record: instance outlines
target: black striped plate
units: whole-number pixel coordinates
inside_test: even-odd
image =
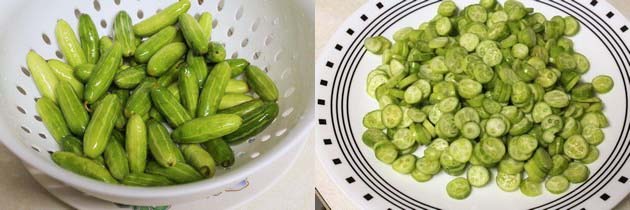
[[[587,209],[610,209],[630,192],[630,164],[628,160],[630,153],[628,98],[630,59],[630,33],[626,24],[630,24],[618,10],[603,0],[579,0],[575,1],[545,0],[531,0],[522,2],[549,18],[555,15],[572,15],[582,23],[582,31],[573,38],[576,50],[587,56],[591,61],[591,71],[582,78],[589,80],[597,74],[608,74],[614,78],[615,87],[610,93],[600,96],[606,105],[604,114],[608,116],[611,126],[605,129],[606,139],[599,147],[601,154],[595,163],[589,165],[591,176],[585,183],[571,186],[569,191],[560,195],[553,195],[547,192],[536,198],[527,197],[518,192],[508,193],[500,191],[493,182],[483,188],[475,188],[468,199],[459,201],[451,199],[446,195],[445,186],[451,177],[442,173],[426,183],[417,183],[411,177],[398,174],[388,166],[377,161],[372,151],[361,142],[361,135],[364,129],[361,122],[364,114],[377,108],[377,103],[365,93],[366,74],[380,63],[380,57],[369,54],[363,47],[363,41],[368,37],[379,35],[390,37],[396,29],[408,26],[416,27],[434,16],[440,0],[420,0],[392,1],[383,0],[369,2],[352,15],[337,32],[330,41],[316,68],[316,101],[317,135],[317,149],[319,158],[335,182],[355,204],[363,208],[384,209]],[[459,6],[477,3],[472,0],[456,0]]]

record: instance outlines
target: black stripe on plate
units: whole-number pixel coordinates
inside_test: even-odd
[[[357,167],[361,166],[364,168],[358,168],[370,172],[366,174],[362,172],[365,176],[369,176],[377,182],[382,185],[383,189],[379,188],[377,189],[390,191],[384,194],[388,195],[392,199],[402,199],[408,203],[398,203],[404,205],[406,204],[415,206],[415,208],[427,208],[421,206],[424,205],[433,208],[437,208],[420,201],[415,198],[403,193],[398,189],[394,187],[386,180],[382,178],[380,174],[376,173],[373,167],[367,163],[366,159],[362,152],[357,148],[352,146],[357,146],[356,139],[353,134],[352,128],[344,124],[343,128],[340,125],[340,130],[342,129],[346,132],[339,135],[349,135],[346,141],[354,140],[355,144],[348,143],[349,146],[343,145],[350,148],[347,151],[355,154],[350,156],[352,159],[347,159],[348,161],[352,161],[357,164],[356,160],[353,158],[361,158],[357,161],[362,165],[357,165]],[[335,84],[342,79],[338,79],[340,73],[344,74],[350,72],[354,76],[357,60],[361,60],[366,51],[359,46],[360,42],[367,34],[358,37],[350,46],[352,46],[340,61],[345,61],[348,56],[348,52],[353,60],[349,60],[343,64],[338,64],[345,67],[340,67],[335,78]],[[386,25],[376,25],[371,27],[380,27],[376,30],[384,31],[400,20],[417,11],[425,7],[440,2],[438,1],[434,1],[421,6],[423,2],[416,4],[411,8],[401,9],[401,11],[392,18],[385,20],[387,21],[381,24],[388,24]],[[365,27],[361,33],[361,34],[368,33],[372,33],[371,35],[375,34],[374,29]],[[348,83],[348,78],[350,85],[354,79],[350,77],[346,77],[342,83],[344,84]],[[359,49],[362,54],[355,57],[352,57]],[[341,85],[341,91],[347,91],[347,86]],[[395,191],[399,196],[391,196],[392,191]],[[348,104],[342,100],[342,103],[335,105],[345,104],[347,110]],[[346,92],[342,92],[342,97],[347,97]],[[341,120],[345,122],[345,118],[335,119],[336,120]],[[337,115],[340,115],[338,108],[337,111]],[[403,2],[394,5],[397,6],[403,3]],[[337,87],[337,85],[333,85],[333,89]],[[337,92],[337,98],[339,98],[339,92]],[[369,29],[371,32],[364,32]],[[396,206],[396,203],[389,202]],[[337,122],[333,124],[342,124]],[[341,139],[337,136],[338,141]],[[349,115],[346,111],[345,115]],[[410,209],[414,207],[406,207]],[[342,98],[347,101],[347,98]],[[354,165],[350,164],[351,168]],[[374,184],[371,180],[370,183]],[[357,172],[356,169],[352,168]],[[415,3],[416,1],[411,1]]]
[[[626,80],[623,76],[622,66],[627,67],[626,65],[619,65],[619,59],[623,62],[627,59],[627,54],[622,54],[626,59],[621,58],[618,51],[614,46],[622,46],[626,48],[624,52],[628,52],[627,46],[619,36],[618,34],[609,32],[613,29],[604,20],[593,12],[579,4],[578,5],[585,9],[582,10],[573,5],[569,3],[567,6],[567,2],[559,3],[549,1],[555,3],[555,5],[548,4],[547,1],[542,1],[538,0],[536,1],[555,8],[565,13],[569,14],[565,9],[567,9],[573,12],[573,16],[577,18],[581,17],[580,21],[590,30],[594,33],[607,48],[617,63],[618,69],[622,75],[622,79],[624,80],[624,88],[627,94]],[[586,194],[590,193],[596,187],[591,187],[592,184],[597,181],[598,178],[604,175],[604,172],[598,173],[603,170],[600,168],[595,174],[599,174],[599,176],[592,176],[587,180],[586,184],[581,185],[575,189],[571,192],[555,200],[550,202],[534,208],[544,208],[542,207],[549,208],[559,205],[563,203],[570,202],[564,205],[572,205],[576,206],[584,202],[585,200],[578,202],[572,201],[568,201],[576,196],[580,196],[577,199],[584,197],[584,195],[579,195],[585,190],[589,190]],[[625,138],[622,140],[625,131],[622,131],[620,138],[617,142],[614,151],[616,151],[620,143],[623,145],[622,141],[626,140]],[[609,157],[604,164],[605,168],[604,171],[609,169],[611,164],[607,164],[610,160],[611,157]],[[612,35],[615,34],[618,40],[614,39],[615,44],[610,44],[610,38],[615,36]],[[606,34],[599,28],[595,26],[595,24],[605,29],[604,25],[608,26],[608,30],[605,30]],[[591,20],[600,20],[605,24],[597,23],[592,23]],[[578,10],[581,12],[576,12],[572,8],[567,7],[569,5]],[[599,191],[604,186],[600,186],[594,193]],[[624,118],[624,123],[622,127],[626,128],[626,121]],[[620,162],[613,162],[612,164],[618,165]],[[609,42],[604,42],[602,36],[608,41]],[[613,160],[619,155],[618,151]],[[604,178],[607,176],[611,177],[609,172]],[[618,43],[619,39],[623,44]],[[591,12],[590,16],[587,12]],[[583,15],[589,16],[585,18]],[[626,107],[627,105],[627,98],[626,100]],[[593,30],[594,27],[597,31]],[[615,53],[612,52],[614,49]],[[627,106],[626,111],[627,113]]]
[[[573,205],[568,208],[573,208],[589,199],[611,182],[612,180],[625,164],[628,160],[628,154],[630,147],[627,146],[628,138],[628,129],[626,126],[628,115],[628,101],[626,96],[626,104],[625,115],[621,133],[611,155],[613,158],[609,156],[603,165],[605,166],[598,169],[596,173],[590,178],[595,181],[589,182],[583,189],[587,191],[567,205]],[[625,92],[628,96],[628,87],[626,86],[628,77],[628,55],[625,53],[629,52],[628,46],[618,33],[614,32],[614,29],[600,16],[593,11],[576,2],[572,2],[567,4],[563,3],[555,3],[565,7],[570,6],[569,10],[576,12],[570,8],[573,8],[580,11],[577,15],[584,14],[590,18],[584,18],[587,22],[600,20],[598,24],[606,32],[608,36],[604,36],[608,42],[611,42],[609,38],[613,39],[611,46],[615,52],[622,52],[623,58],[619,57],[613,57],[617,63],[623,82]],[[619,61],[620,61],[626,65],[619,66]],[[596,27],[597,30],[602,33],[600,29]],[[608,44],[607,43],[602,40],[603,44]],[[621,70],[623,66],[624,71]],[[580,201],[577,199],[583,199]]]
[[[381,185],[390,187],[383,188],[389,192],[384,192],[387,197],[381,197],[389,202],[393,205],[399,208],[404,209],[424,209],[427,207],[422,207],[419,205],[424,205],[433,208],[437,208],[421,202],[407,195],[403,194],[403,196],[392,196],[392,190],[402,194],[399,190],[395,188],[389,183],[380,176],[380,174],[374,172],[374,168],[368,164],[367,166],[372,172],[365,176],[369,175],[368,180],[370,183],[365,182],[369,188],[374,189],[370,184],[375,184],[371,179],[377,182]],[[378,19],[386,13],[382,13],[379,17],[374,20],[380,21],[376,24],[389,24],[388,27],[391,27],[394,23],[403,18],[427,6],[440,2],[439,0],[422,5],[422,4],[427,2],[426,0],[424,1],[413,1],[401,2],[387,9],[389,11],[393,8],[398,7],[404,3],[406,3],[405,6],[413,4],[421,7],[417,8],[412,7],[408,8],[404,8],[396,10],[397,14],[393,17],[398,19],[392,22],[392,18],[388,17],[394,14],[389,14],[383,19],[380,20]],[[339,142],[341,151],[345,158],[349,161],[355,161],[354,159],[356,155],[355,149],[359,148],[352,148],[352,151],[355,155],[348,155],[341,144],[347,143],[351,146],[353,145],[357,145],[355,138],[345,139],[341,140],[345,142],[340,142],[340,139],[338,135],[347,135],[344,133],[339,133],[336,131],[337,129],[341,130],[342,127],[337,128],[333,127],[336,137],[337,141]],[[351,44],[354,48],[348,50],[341,60],[341,61],[345,61],[348,56],[348,53],[353,54],[358,50],[363,49],[359,46],[360,44],[360,40],[365,39],[364,35],[358,39],[354,39],[352,44]],[[341,74],[346,73],[343,71],[349,71],[354,73],[355,69],[347,70],[339,68],[336,73],[335,78],[333,81],[337,82],[342,79],[337,79]],[[360,158],[364,160],[359,162],[363,168],[366,168],[365,161],[365,157],[359,150]],[[339,92],[335,92],[336,85],[333,85],[332,93],[337,95],[333,97],[333,100],[340,97]],[[408,203],[396,203],[391,201],[387,198],[395,200],[398,199],[403,199]],[[374,30],[373,27],[380,26],[378,25],[370,25],[369,27],[365,27],[361,33],[362,35],[367,29]],[[339,115],[339,109],[334,109],[331,105],[331,114],[336,111],[336,114]],[[351,168],[355,173],[360,174],[357,170],[354,165],[350,164]],[[388,28],[382,29],[386,26],[381,25],[378,30],[384,30]],[[363,182],[367,181],[363,177],[359,176]],[[341,103],[337,104],[338,103],[330,102],[340,107]],[[354,144],[345,141],[350,141],[355,140]],[[417,206],[415,207],[410,207],[406,204]],[[407,206],[403,207],[398,206],[399,204]],[[404,15],[400,16],[403,12],[407,12]],[[363,50],[362,53],[365,54],[365,50]],[[378,191],[374,191],[379,195]],[[332,123],[335,124],[342,124],[340,123]],[[348,145],[343,145],[343,146],[348,147]],[[415,202],[417,203],[410,202],[410,200]],[[345,64],[346,67],[349,64]],[[338,118],[333,120],[339,120]],[[350,153],[350,150],[346,151]],[[368,170],[367,168],[362,170]],[[378,188],[380,190],[384,189]],[[350,157],[351,159],[347,158]]]

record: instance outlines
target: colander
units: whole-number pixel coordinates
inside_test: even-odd
[[[97,25],[100,35],[111,35],[112,22],[116,13],[124,9],[129,13],[135,23],[154,14],[175,1],[129,0],[26,0],[22,1],[1,1],[0,6],[0,24],[6,28],[0,34],[0,64],[2,68],[0,72],[0,106],[4,107],[0,112],[0,140],[26,164],[42,171],[52,177],[89,195],[114,202],[135,205],[158,205],[178,203],[204,198],[223,190],[228,186],[256,173],[278,158],[284,158],[287,151],[296,149],[313,125],[313,21],[313,4],[311,0],[194,0],[188,14],[197,15],[204,11],[210,11],[214,17],[212,39],[225,44],[228,57],[246,59],[265,70],[275,81],[280,91],[280,115],[264,132],[233,148],[236,155],[236,163],[227,170],[218,170],[214,178],[188,184],[155,188],[146,188],[111,185],[80,176],[59,167],[51,161],[49,154],[60,149],[42,123],[35,109],[35,101],[40,95],[26,66],[25,55],[30,49],[34,50],[46,58],[63,58],[55,40],[54,29],[57,19],[63,19],[76,28],[79,14],[90,14]]]

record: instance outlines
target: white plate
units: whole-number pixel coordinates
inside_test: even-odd
[[[108,209],[112,210],[131,209],[138,210],[142,209],[147,210],[168,210],[206,209],[210,205],[214,209],[231,209],[244,204],[252,200],[268,189],[284,176],[294,164],[299,154],[303,151],[307,141],[304,141],[289,152],[285,157],[277,159],[266,168],[251,176],[227,188],[222,192],[212,195],[208,195],[206,199],[185,203],[163,206],[131,206],[122,204],[118,204],[103,200],[90,196],[60,182],[50,177],[38,170],[25,165],[28,171],[34,178],[38,182],[48,191],[53,195],[69,205],[77,209]]]
[[[601,153],[600,158],[594,163],[589,165],[591,176],[585,183],[572,185],[569,191],[560,195],[553,195],[547,192],[537,198],[526,197],[519,192],[507,193],[499,190],[493,182],[483,188],[475,188],[469,198],[460,201],[449,198],[445,191],[445,184],[453,178],[443,173],[426,183],[415,182],[410,176],[397,174],[388,166],[379,162],[368,147],[363,144],[360,138],[365,128],[361,125],[364,114],[377,108],[377,103],[365,93],[366,74],[380,63],[380,57],[367,53],[362,43],[368,37],[379,35],[390,37],[397,29],[408,26],[416,27],[421,23],[430,20],[436,13],[440,0],[425,0],[407,1],[384,0],[369,2],[354,13],[333,36],[316,66],[316,107],[317,131],[316,150],[320,160],[333,180],[354,203],[362,208],[377,209],[586,209],[611,209],[630,192],[630,164],[628,160],[630,153],[628,98],[630,58],[630,38],[629,23],[618,10],[605,1],[599,0],[561,1],[522,1],[526,6],[534,8],[549,18],[555,15],[573,15],[582,23],[582,31],[573,38],[576,50],[587,56],[591,61],[591,71],[582,78],[589,80],[597,74],[607,74],[613,77],[615,84],[614,91],[600,96],[606,105],[604,113],[609,119],[611,126],[605,129],[606,141],[598,147]],[[459,8],[479,1],[473,0],[457,0]]]

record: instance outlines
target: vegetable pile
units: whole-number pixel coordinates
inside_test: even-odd
[[[113,40],[107,36],[100,37],[90,16],[86,14],[80,15],[78,27],[78,39],[70,25],[62,19],[57,22],[55,33],[57,41],[66,62],[54,59],[47,61],[32,50],[27,54],[27,63],[35,83],[42,96],[36,103],[37,111],[45,125],[62,150],[52,153],[52,160],[60,166],[75,173],[108,183],[138,186],[159,186],[186,183],[214,177],[216,164],[225,167],[233,165],[235,157],[229,145],[239,143],[263,131],[278,116],[278,89],[270,77],[262,70],[243,59],[227,59],[224,45],[211,40],[213,17],[208,11],[201,14],[198,20],[186,13],[191,5],[190,0],[180,0],[151,17],[133,25],[131,18],[124,10],[116,15],[113,27]],[[164,124],[168,124],[173,131],[171,134]]]
[[[603,129],[610,124],[603,112],[604,105],[597,95],[609,92],[614,85],[611,76],[600,75],[587,82],[580,79],[590,68],[589,60],[573,48],[574,43],[569,37],[578,33],[581,24],[573,17],[554,16],[550,19],[517,1],[508,0],[502,5],[495,0],[483,0],[460,11],[454,1],[446,0],[439,5],[438,16],[416,28],[409,27],[398,30],[393,36],[393,42],[382,36],[367,38],[364,46],[369,52],[382,56],[382,64],[368,74],[367,81],[367,93],[378,101],[380,108],[366,114],[362,123],[367,129],[362,136],[363,142],[374,150],[376,158],[402,174],[409,174],[419,182],[426,182],[442,171],[456,177],[446,187],[447,194],[454,199],[463,199],[469,196],[473,187],[483,187],[491,181],[491,172],[496,168],[495,182],[498,187],[507,192],[519,190],[527,196],[541,196],[543,186],[554,195],[568,191],[570,184],[583,182],[590,176],[587,165],[597,160],[599,155],[597,147],[604,139]],[[421,145],[425,146],[423,158],[413,155]]]

